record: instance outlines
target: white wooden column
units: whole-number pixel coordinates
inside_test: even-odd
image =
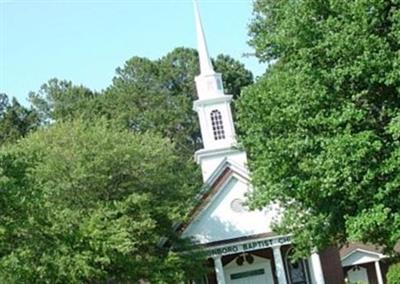
[[[221,258],[221,256],[216,256],[218,257],[213,257],[214,262],[214,266],[217,280],[218,284],[226,284],[225,279],[223,266]]]
[[[279,246],[273,246],[272,248],[274,257],[274,261],[275,265],[276,273],[278,279],[278,283],[281,284],[287,284],[286,275],[284,267],[284,263],[282,257],[280,248],[281,248],[280,244]]]
[[[314,278],[316,282],[316,284],[325,284],[324,277],[320,260],[319,254],[315,252],[315,253],[312,254],[310,258],[311,260],[312,270],[314,274]]]
[[[380,263],[378,259],[376,262],[375,260],[375,267],[378,283],[378,284],[382,284],[384,283],[383,280],[382,274],[380,266]]]

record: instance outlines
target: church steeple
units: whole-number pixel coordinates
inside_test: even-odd
[[[205,37],[201,19],[197,0],[194,0],[193,2],[195,14],[197,37],[198,50],[200,66],[200,73],[205,75],[209,74],[213,74],[215,73],[209,56],[208,49]]]
[[[212,97],[224,95],[221,74],[215,72],[213,68],[211,60],[209,56],[208,49],[200,16],[199,7],[197,0],[193,0],[194,6],[196,25],[197,39],[199,60],[200,66],[200,74],[195,78],[198,95],[200,99],[208,97]]]
[[[221,74],[215,72],[210,59],[200,15],[199,8],[197,0],[193,0],[194,4],[198,49],[200,68],[200,74],[195,78],[197,93],[199,99],[194,102],[194,110],[198,113],[203,143],[204,148],[195,152],[195,157],[197,161],[201,166],[203,175],[203,180],[207,180],[212,174],[221,162],[228,159],[242,166],[246,165],[246,156],[245,152],[235,149],[236,143],[235,132],[230,104],[233,95],[226,95],[224,92]]]

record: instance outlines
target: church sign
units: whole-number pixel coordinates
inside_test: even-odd
[[[290,237],[285,236],[283,237],[266,239],[254,240],[237,244],[232,244],[224,246],[217,247],[209,249],[207,252],[209,257],[216,256],[220,256],[251,251],[278,246],[285,245],[290,243]]]

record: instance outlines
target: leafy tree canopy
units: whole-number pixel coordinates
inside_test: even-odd
[[[168,140],[149,133],[138,134],[119,128],[104,119],[89,123],[78,120],[71,122],[59,122],[36,132],[23,139],[17,144],[10,144],[0,148],[0,283],[62,283],[103,282],[109,278],[121,282],[149,279],[153,283],[176,283],[186,278],[189,270],[192,277],[196,274],[198,262],[197,256],[175,253],[162,246],[161,240],[166,236],[175,248],[181,247],[173,231],[173,221],[182,219],[197,187],[196,176],[192,174],[193,165],[182,162],[174,147]]]
[[[11,143],[26,135],[29,132],[36,129],[38,127],[40,122],[38,114],[33,110],[26,108],[20,104],[18,102],[14,97],[10,104],[9,99],[6,94],[0,94],[0,145],[7,143]]]
[[[92,112],[96,111],[95,104],[95,99],[98,94],[81,85],[73,85],[72,81],[59,80],[54,78],[49,80],[47,83],[43,84],[37,93],[33,92],[29,94],[30,101],[41,117],[42,123],[47,123],[58,120],[66,120],[81,117],[89,117]]]
[[[256,207],[261,207],[272,201],[277,202],[285,209],[283,219],[277,230],[286,233],[292,233],[300,254],[305,254],[315,247],[320,248],[344,243],[353,239],[384,245],[390,252],[400,237],[400,22],[400,6],[398,1],[379,0],[343,1],[339,0],[321,1],[306,0],[298,1],[256,0],[255,5],[255,17],[250,25],[251,42],[261,60],[275,62],[256,84],[246,89],[239,102],[239,120],[243,144],[248,151],[255,192],[251,197],[251,204]]]

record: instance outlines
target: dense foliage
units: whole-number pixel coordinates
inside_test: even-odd
[[[8,96],[0,93],[0,145],[7,143],[12,143],[16,141],[27,134],[31,131],[35,130],[39,126],[40,120],[38,114],[34,111],[23,106],[14,98],[12,100],[10,104]]]
[[[386,276],[388,284],[400,284],[400,263],[396,263],[398,264],[394,264],[389,267],[389,270]]]
[[[193,165],[183,163],[168,140],[149,134],[135,134],[117,128],[105,120],[87,124],[79,120],[69,123],[57,123],[48,128],[40,130],[15,144],[0,148],[0,283],[77,283],[98,281],[103,282],[108,279],[119,281],[136,281],[147,278],[155,283],[174,283],[186,277],[189,270],[191,276],[195,275],[196,258],[188,254],[177,254],[162,246],[162,239],[169,238],[170,245],[180,248],[173,230],[173,222],[182,218],[197,187],[196,175],[192,175]]]
[[[299,253],[306,253],[315,247],[321,248],[334,244],[342,244],[352,239],[380,244],[392,251],[395,244],[400,238],[400,25],[400,5],[398,1],[382,0],[336,0],[322,1],[304,0],[300,1],[256,0],[255,5],[255,17],[251,24],[251,44],[255,47],[257,56],[263,61],[275,62],[260,80],[241,95],[239,106],[239,116],[240,128],[243,133],[242,142],[248,152],[255,191],[251,198],[253,207],[261,207],[271,202],[277,202],[285,209],[283,219],[277,230],[286,233],[292,233]]]

